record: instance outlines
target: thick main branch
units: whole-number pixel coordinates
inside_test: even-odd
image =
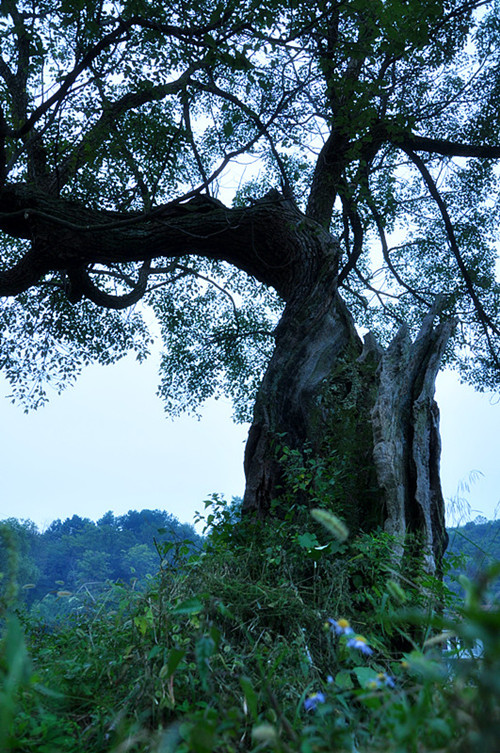
[[[289,297],[296,281],[306,274],[314,275],[323,257],[325,246],[337,253],[334,244],[325,244],[325,233],[275,191],[246,208],[227,208],[219,201],[206,197],[198,196],[185,203],[170,203],[144,214],[122,213],[88,209],[71,202],[34,193],[21,186],[9,186],[0,195],[0,229],[12,237],[31,241],[31,250],[14,264],[0,272],[0,295],[15,295],[37,283],[44,275],[59,271],[71,272],[96,264],[102,265],[145,261],[156,258],[197,255],[228,262],[275,289],[285,300]]]

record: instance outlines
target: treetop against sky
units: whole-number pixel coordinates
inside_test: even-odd
[[[498,286],[495,276],[498,189],[494,165],[500,154],[498,135],[498,17],[496,3],[347,0],[343,2],[155,2],[6,2],[1,3],[0,126],[2,265],[0,275],[4,329],[2,363],[18,397],[34,404],[43,399],[43,380],[66,381],[86,362],[115,360],[132,347],[142,359],[149,344],[141,314],[128,307],[142,299],[156,311],[166,343],[162,392],[173,410],[221,390],[232,392],[240,408],[255,390],[274,344],[273,330],[284,303],[296,294],[297,282],[332,263],[340,290],[357,322],[387,339],[402,320],[417,328],[438,293],[446,292],[445,312],[458,316],[460,324],[447,354],[475,384],[494,386],[498,378]],[[219,186],[233,164],[243,159],[259,162],[255,177],[239,187],[229,208],[217,200]],[[381,250],[381,268],[374,269],[369,250],[376,242]]]

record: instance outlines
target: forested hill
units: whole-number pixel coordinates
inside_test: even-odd
[[[447,556],[451,561],[455,555],[463,555],[464,562],[460,566],[461,571],[466,573],[469,577],[473,577],[478,571],[483,570],[494,561],[500,561],[500,520],[488,520],[483,516],[478,516],[473,522],[469,522],[462,526],[448,529],[449,541]]]
[[[109,511],[97,522],[75,515],[63,521],[57,519],[41,533],[31,521],[11,519],[2,522],[8,528],[17,553],[18,582],[26,604],[31,605],[46,599],[57,599],[57,593],[77,593],[83,590],[92,593],[100,583],[108,581],[129,583],[134,579],[141,581],[149,574],[156,574],[163,559],[174,568],[178,557],[186,554],[187,549],[199,546],[201,540],[191,524],[181,523],[166,511],[144,509],[139,512],[131,510],[126,515],[118,516]],[[5,571],[7,553],[5,547],[0,552],[0,572]]]

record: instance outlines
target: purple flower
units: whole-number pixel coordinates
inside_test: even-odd
[[[340,635],[344,634],[345,635],[353,634],[353,630],[350,625],[349,621],[343,618],[336,620],[329,618],[327,622],[331,627],[335,634]]]
[[[394,678],[390,676],[385,673],[379,673],[377,676],[377,683],[379,687],[383,685],[389,688],[395,688],[395,682]]]
[[[378,674],[375,678],[367,683],[367,686],[369,689],[376,690],[382,687],[395,688],[395,682],[394,678],[382,672]]]
[[[365,638],[360,635],[356,635],[355,637],[348,640],[346,645],[351,648],[354,648],[360,651],[364,654],[369,655],[373,653],[373,650],[369,647]]]
[[[306,711],[311,711],[315,710],[318,705],[323,703],[326,701],[326,697],[323,693],[319,692],[318,693],[314,693],[310,695],[305,699],[304,703],[304,707]]]

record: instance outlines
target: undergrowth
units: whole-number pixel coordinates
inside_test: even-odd
[[[124,751],[159,753],[223,753],[269,750],[278,753],[377,752],[496,751],[500,732],[500,614],[497,603],[488,601],[490,585],[500,572],[499,564],[493,565],[474,582],[462,581],[463,600],[408,561],[402,573],[395,560],[396,540],[381,531],[346,539],[335,518],[294,509],[288,519],[234,522],[234,510],[215,497],[206,507],[207,540],[202,552],[172,559],[159,547],[159,569],[146,590],[136,590],[133,585],[108,583],[92,600],[62,592],[57,598],[70,600],[67,618],[52,626],[19,608],[15,592],[16,553],[5,530],[2,543],[10,552],[8,572],[2,573],[0,611],[0,751],[26,753],[117,753]]]

